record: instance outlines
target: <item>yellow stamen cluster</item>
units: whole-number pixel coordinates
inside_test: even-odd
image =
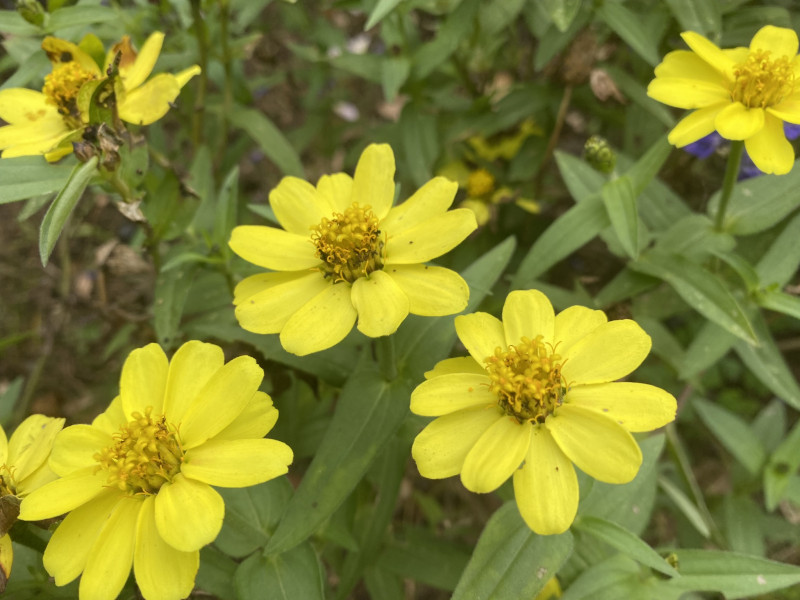
[[[790,58],[786,56],[771,59],[769,51],[759,50],[751,51],[746,61],[737,65],[734,69],[735,80],[731,94],[733,100],[740,102],[750,108],[774,106],[794,91],[795,76]]]
[[[487,170],[482,168],[471,172],[468,178],[467,185],[467,192],[470,197],[480,197],[489,195],[493,192],[495,185],[495,179],[491,173]]]
[[[555,353],[553,348],[545,344],[541,335],[532,340],[523,336],[520,343],[505,350],[498,347],[492,356],[485,359],[486,369],[491,380],[490,390],[497,395],[499,405],[506,414],[513,417],[519,422],[541,422],[561,404],[566,386],[561,374],[561,357]]]
[[[107,485],[116,487],[131,494],[152,494],[157,492],[163,484],[171,480],[180,470],[183,454],[175,429],[167,423],[164,416],[151,417],[152,410],[148,407],[144,415],[137,412],[132,414],[133,420],[121,427],[120,431],[113,436],[116,442],[93,456],[99,464],[96,470],[105,469],[108,474]]]
[[[66,118],[75,120],[80,118],[80,112],[77,105],[77,96],[83,84],[91,80],[96,79],[96,75],[80,66],[77,62],[71,61],[55,65],[51,73],[46,76],[44,86],[42,91],[50,103],[56,106],[60,114]]]
[[[369,206],[361,207],[355,203],[341,213],[334,213],[331,219],[323,218],[319,225],[312,228],[311,239],[317,250],[317,255],[324,263],[322,268],[326,277],[333,277],[335,282],[346,281],[352,283],[357,279],[383,267],[383,242],[380,237],[379,222]]]

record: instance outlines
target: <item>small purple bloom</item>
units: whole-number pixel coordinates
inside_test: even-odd
[[[723,138],[715,131],[710,134],[698,140],[683,147],[683,150],[701,159],[705,159],[712,155],[722,143]]]

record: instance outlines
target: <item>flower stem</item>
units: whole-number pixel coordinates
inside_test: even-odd
[[[376,352],[380,370],[382,375],[386,381],[393,381],[397,376],[396,354],[393,335],[376,338]]]
[[[731,142],[729,155],[723,182],[723,186],[719,203],[715,219],[715,230],[723,232],[724,218],[729,200],[737,180],[744,148],[744,142],[740,140]]]

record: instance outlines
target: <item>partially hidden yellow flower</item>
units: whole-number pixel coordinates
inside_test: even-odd
[[[57,475],[50,469],[47,462],[56,436],[65,423],[64,419],[35,414],[28,417],[17,427],[9,440],[0,425],[0,498],[4,499],[0,505],[3,514],[0,518],[0,567],[3,572],[0,576],[6,579],[10,576],[13,559],[13,549],[8,531],[16,519],[16,508],[18,499],[24,497],[37,488],[56,479]]]
[[[68,426],[57,436],[49,464],[60,478],[34,491],[22,500],[20,519],[39,520],[69,513],[51,537],[43,556],[44,566],[58,585],[65,585],[81,575],[79,598],[112,599],[119,594],[132,568],[142,596],[148,600],[179,600],[190,595],[199,565],[199,549],[215,539],[223,523],[224,501],[214,487],[247,487],[285,474],[294,457],[290,448],[280,441],[263,439],[277,421],[278,413],[268,395],[258,390],[264,373],[252,357],[241,356],[226,363],[221,347],[191,340],[178,349],[170,362],[157,343],[133,351],[125,361],[120,379],[120,394],[92,424]]]
[[[270,195],[270,203],[282,229],[264,226],[241,226],[234,228],[229,244],[236,254],[254,264],[274,271],[246,277],[235,289],[236,316],[243,329],[262,334],[279,333],[284,349],[301,356],[334,346],[350,332],[357,319],[359,331],[372,338],[393,334],[408,314],[439,317],[464,310],[470,293],[466,282],[453,270],[424,264],[452,249],[478,227],[472,212],[464,209],[450,210],[458,185],[442,177],[433,178],[403,203],[392,208],[395,189],[394,179],[395,163],[391,147],[385,144],[372,144],[363,151],[353,177],[343,173],[322,176],[316,186],[295,177],[284,177]]]
[[[554,576],[550,578],[541,591],[536,596],[535,600],[551,600],[555,598],[560,598],[562,595],[562,590],[558,578]]]
[[[437,417],[416,437],[411,452],[423,477],[438,479],[460,474],[463,485],[472,492],[487,493],[496,489],[512,476],[516,501],[522,517],[532,530],[540,534],[559,534],[572,524],[578,507],[579,491],[574,465],[593,478],[607,483],[627,483],[635,477],[642,460],[641,451],[630,432],[650,431],[674,420],[676,409],[675,397],[656,387],[639,383],[615,382],[637,368],[650,351],[651,339],[633,320],[608,321],[604,312],[574,305],[556,316],[548,299],[537,290],[511,292],[504,303],[502,321],[484,312],[455,317],[457,334],[471,356],[440,361],[411,395],[411,411],[419,415]]]
[[[80,138],[80,134],[89,121],[89,103],[93,87],[85,84],[105,80],[108,66],[119,51],[121,60],[119,64],[120,82],[115,88],[117,115],[124,121],[139,125],[147,125],[163,117],[177,97],[181,88],[201,70],[197,64],[174,75],[162,73],[147,80],[160,53],[164,37],[164,33],[156,32],[149,36],[139,52],[134,51],[127,35],[109,51],[105,66],[101,69],[93,57],[78,45],[68,41],[52,37],[45,38],[41,45],[52,62],[52,72],[46,76],[42,92],[23,88],[0,89],[0,118],[9,124],[0,128],[0,155],[4,158],[32,155],[44,155],[49,161],[57,160],[72,151],[72,141]]]
[[[765,173],[784,174],[790,171],[794,162],[794,150],[784,134],[783,121],[800,125],[800,57],[798,53],[798,36],[793,30],[769,25],[763,27],[754,35],[748,48],[721,49],[704,37],[692,31],[684,32],[682,37],[691,50],[679,50],[668,53],[655,70],[656,78],[649,84],[647,92],[650,97],[673,107],[695,110],[679,122],[669,135],[669,142],[681,148],[717,130],[722,137],[731,140],[743,140],[748,154],[758,168]]]

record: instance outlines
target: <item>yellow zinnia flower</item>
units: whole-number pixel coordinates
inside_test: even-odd
[[[245,278],[235,289],[236,317],[243,328],[256,333],[279,333],[284,349],[301,356],[334,346],[349,333],[357,318],[359,331],[374,338],[394,333],[409,313],[427,316],[449,315],[465,309],[470,291],[464,279],[449,269],[423,264],[451,250],[477,228],[473,213],[465,209],[450,210],[458,185],[442,177],[433,178],[401,205],[393,207],[395,159],[390,146],[372,144],[362,152],[353,178],[343,173],[320,177],[316,187],[296,177],[285,177],[270,194],[270,203],[283,230],[264,226],[241,226],[234,228],[229,244],[234,252],[249,262],[274,271]]]
[[[72,425],[57,436],[49,465],[61,478],[34,491],[21,504],[20,519],[39,520],[70,512],[51,537],[44,554],[44,566],[61,586],[81,575],[80,598],[114,599],[122,589],[132,567],[142,595],[148,600],[177,600],[190,595],[199,563],[199,549],[215,539],[223,523],[224,499],[210,486],[243,487],[261,483],[286,473],[293,458],[291,449],[281,441],[262,439],[279,417],[268,394],[258,391],[264,373],[252,357],[242,356],[225,363],[222,348],[192,340],[179,348],[170,362],[157,343],[132,351],[121,370],[120,394],[91,425]]]
[[[64,425],[64,419],[35,414],[28,417],[17,427],[9,441],[4,430],[0,425],[0,498],[6,498],[0,509],[3,513],[0,523],[3,527],[0,531],[0,568],[3,572],[0,576],[6,579],[10,576],[13,559],[13,549],[8,531],[16,519],[14,506],[18,500],[43,485],[56,479],[57,475],[50,469],[47,463],[55,437]]]
[[[41,45],[52,62],[52,72],[46,76],[42,92],[21,88],[0,89],[0,118],[9,124],[0,128],[0,155],[4,158],[32,155],[44,155],[49,160],[57,160],[72,151],[72,142],[89,122],[88,114],[90,94],[80,95],[81,88],[88,82],[105,79],[107,68],[119,51],[121,58],[119,66],[120,84],[115,88],[117,113],[121,120],[138,125],[147,125],[163,117],[177,97],[181,88],[201,69],[195,65],[177,74],[159,74],[147,81],[161,50],[164,34],[157,31],[149,36],[138,55],[133,49],[127,36],[110,50],[105,66],[102,70],[92,57],[77,45],[68,41],[52,37],[45,38]]]
[[[675,419],[676,401],[669,393],[648,384],[613,382],[631,373],[646,358],[652,344],[649,337],[633,320],[608,321],[604,312],[574,305],[555,316],[549,300],[537,290],[510,292],[503,307],[503,321],[483,312],[459,316],[454,320],[458,336],[472,357],[448,359],[438,363],[411,395],[411,411],[419,415],[437,417],[415,439],[411,452],[423,477],[438,479],[460,474],[465,488],[478,493],[492,492],[513,475],[514,493],[521,515],[532,530],[540,534],[560,534],[570,526],[578,509],[579,489],[573,463],[591,477],[609,483],[627,483],[635,477],[642,460],[641,452],[630,432],[651,431]]]
[[[793,30],[768,25],[760,29],[752,39],[749,48],[721,49],[704,37],[691,31],[680,34],[692,51],[681,50],[670,52],[655,69],[656,78],[649,84],[647,92],[650,97],[674,107],[696,110],[681,120],[669,135],[669,142],[681,148],[717,130],[722,137],[731,140],[744,140],[746,150],[756,166],[765,173],[785,174],[791,170],[794,160],[794,150],[784,134],[783,121],[800,125],[800,60],[797,35]]]

